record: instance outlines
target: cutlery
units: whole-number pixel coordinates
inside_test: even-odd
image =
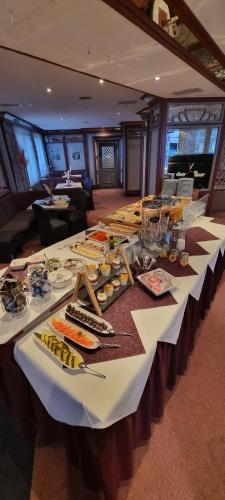
[[[134,334],[125,332],[119,333],[111,332],[113,335],[118,336],[134,336],[132,335]]]
[[[98,347],[100,348],[104,347],[115,348],[121,348],[121,345],[119,344],[114,344],[104,343],[100,343]]]
[[[106,377],[105,375],[89,367],[86,363],[82,362],[80,362],[78,366],[79,366],[80,369],[86,369],[93,373],[94,375],[100,377],[98,378],[102,378],[105,379]]]

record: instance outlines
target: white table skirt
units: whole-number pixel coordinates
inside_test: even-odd
[[[65,372],[55,362],[51,360],[36,346],[32,332],[16,343],[14,351],[15,358],[48,412],[54,419],[72,425],[99,428],[106,428],[122,418],[136,411],[150,371],[156,350],[157,341],[163,341],[176,344],[189,294],[198,300],[201,292],[208,264],[214,271],[215,263],[220,249],[223,254],[225,246],[225,228],[212,223],[205,217],[195,225],[203,227],[212,234],[218,235],[220,232],[219,240],[198,243],[209,251],[210,255],[196,256],[190,257],[190,263],[199,275],[177,278],[177,288],[173,293],[178,304],[168,306],[142,310],[133,310],[131,313],[145,349],[146,353],[141,355],[107,362],[96,363],[92,367],[108,376],[105,380],[80,372],[73,375]]]

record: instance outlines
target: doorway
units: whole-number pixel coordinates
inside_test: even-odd
[[[97,184],[102,188],[110,188],[117,187],[121,186],[120,177],[120,168],[119,145],[119,139],[109,140],[104,140],[96,138],[96,172]]]

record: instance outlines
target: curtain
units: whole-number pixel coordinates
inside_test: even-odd
[[[11,191],[16,191],[20,192],[29,189],[29,185],[26,167],[21,166],[19,162],[18,153],[18,147],[16,139],[13,125],[7,121],[3,120],[3,127],[5,138],[6,143],[8,148],[9,156],[11,164],[11,168],[7,173],[10,184]]]
[[[14,129],[17,143],[19,149],[22,154],[23,151],[27,164],[27,171],[29,179],[30,185],[32,186],[40,181],[40,173],[37,159],[34,148],[34,145],[32,141],[31,132],[23,127],[19,127],[15,126]]]
[[[33,135],[37,153],[38,159],[39,168],[41,177],[46,177],[49,173],[49,168],[47,159],[44,147],[42,136],[38,133],[34,133]]]

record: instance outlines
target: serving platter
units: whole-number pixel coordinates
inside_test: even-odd
[[[113,333],[113,328],[111,324],[100,317],[80,307],[74,303],[69,303],[66,308],[65,315],[70,320],[78,323],[94,331],[98,334],[103,335],[109,335]]]
[[[86,245],[83,243],[77,243],[70,247],[71,251],[72,251],[77,254],[81,255],[84,257],[99,261],[103,259],[104,257],[104,253],[99,250],[96,250],[94,247],[92,250],[91,245]]]
[[[96,230],[91,233],[88,234],[87,239],[96,243],[97,244],[101,244],[109,242],[110,235],[111,236],[113,236],[114,246],[117,246],[127,241],[127,237],[124,235],[119,234],[115,232],[106,230],[102,230]],[[98,239],[98,235],[100,238],[101,236],[105,239]]]
[[[83,362],[83,358],[79,352],[62,340],[62,338],[55,334],[53,335],[48,329],[44,329],[39,332],[34,332],[34,336],[36,344],[47,354],[49,355],[52,360],[57,361],[62,365],[72,370],[76,370],[80,368],[79,364]]]
[[[175,287],[174,276],[173,276],[167,272],[160,268],[158,268],[158,269],[147,272],[137,276],[137,278],[143,286],[144,286],[156,296],[160,296],[168,292],[172,291]]]
[[[64,337],[78,345],[80,347],[85,349],[92,350],[96,349],[100,346],[100,342],[98,338],[88,331],[76,326],[70,322],[64,319],[60,316],[53,316],[48,320],[48,324],[50,328],[56,335]]]

